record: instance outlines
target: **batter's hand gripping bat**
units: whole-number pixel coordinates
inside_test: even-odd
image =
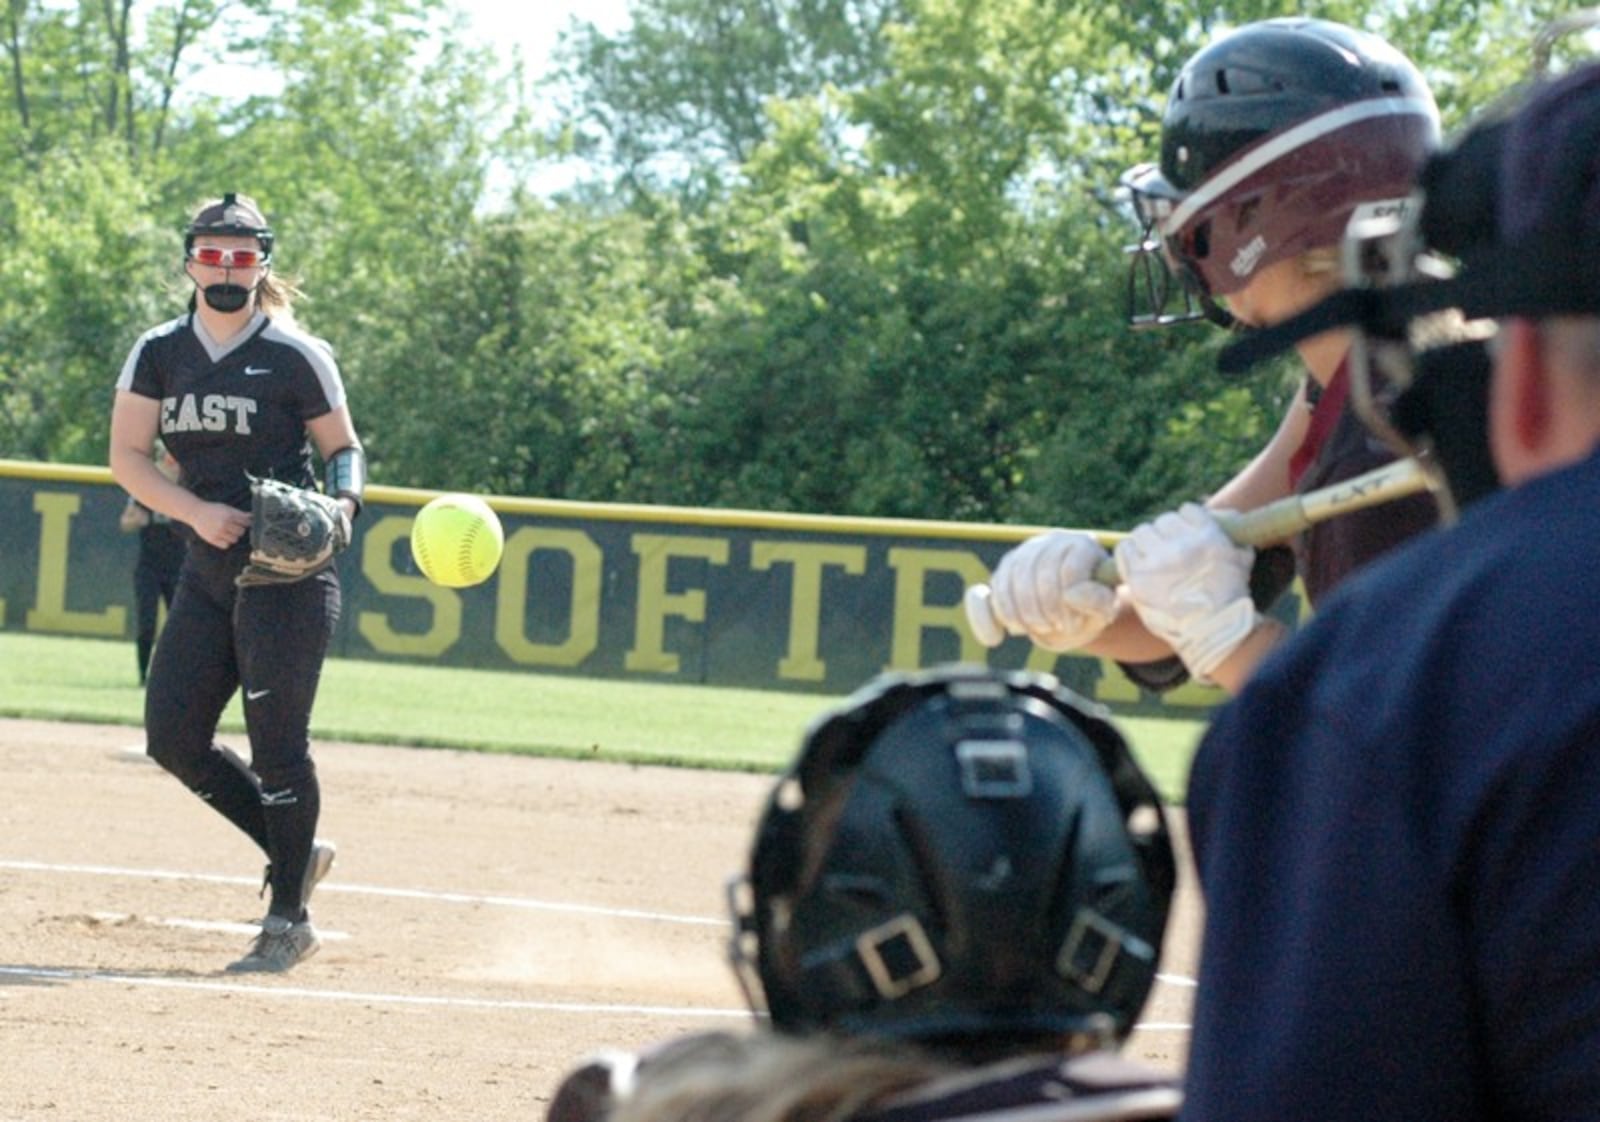
[[[1340,515],[1393,501],[1425,490],[1431,485],[1427,472],[1415,459],[1406,458],[1307,494],[1290,496],[1245,513],[1222,511],[1214,514],[1224,530],[1236,544],[1254,547],[1277,543],[1313,525]],[[987,647],[997,647],[1007,636],[1006,628],[994,615],[989,585],[979,584],[967,587],[964,597],[965,613],[974,636]],[[1094,580],[1114,587],[1120,582],[1114,558],[1107,558],[1094,573]]]

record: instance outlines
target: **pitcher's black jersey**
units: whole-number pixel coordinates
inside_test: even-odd
[[[159,435],[182,466],[181,483],[200,498],[248,511],[251,504],[249,477],[271,478],[302,487],[316,486],[306,423],[345,404],[345,390],[330,346],[324,341],[258,313],[240,334],[221,347],[209,338],[190,313],[147,331],[133,347],[118,378],[117,388],[160,401]]]

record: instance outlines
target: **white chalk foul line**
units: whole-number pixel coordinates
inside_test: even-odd
[[[469,1009],[499,1012],[535,1012],[626,1015],[674,1019],[752,1019],[751,1011],[744,1009],[498,999],[340,991],[158,978],[73,969],[0,966],[0,976],[43,981],[100,983],[142,987],[256,996],[268,998]],[[1152,1022],[1135,1025],[1139,1031],[1189,1031],[1190,1025],[1183,1023]]]
[[[701,926],[727,927],[728,919],[703,917],[504,896],[379,887],[324,882],[316,889],[320,893],[342,893],[392,898],[481,905],[550,912]],[[21,871],[215,883],[256,887],[258,882],[252,878],[151,869],[133,869],[120,867],[0,860],[0,868]],[[1195,979],[1182,975],[1157,973],[1157,981],[1174,986],[1191,988],[1196,985]]]
[[[0,975],[45,981],[103,983],[140,987],[261,996],[275,998],[508,1011],[522,1011],[591,1014],[619,1014],[671,1018],[751,1018],[749,1010],[600,1003],[564,1002],[438,996],[311,989],[160,978],[73,969],[0,966]]]
[[[687,925],[725,927],[729,921],[724,918],[712,918],[505,896],[393,888],[324,882],[317,887],[318,894],[337,893],[467,904],[639,920]],[[123,867],[0,860],[0,868],[18,871],[100,876],[152,880],[172,880],[257,887],[260,880],[247,877],[192,873],[157,869],[135,869]]]
[[[106,912],[91,912],[88,917],[103,923],[116,924],[132,922],[179,929],[246,935],[255,935],[261,931],[260,923],[244,923],[168,917],[144,916],[126,913]],[[351,937],[347,932],[332,930],[317,926],[318,937],[326,941],[344,941]]]

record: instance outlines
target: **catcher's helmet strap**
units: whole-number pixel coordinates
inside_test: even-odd
[[[810,951],[801,964],[798,985],[810,1006],[840,1011],[867,1009],[903,997],[940,979],[945,969],[929,935],[915,915],[903,913],[886,922],[823,949]]]
[[[749,1009],[758,1019],[766,1010],[765,996],[757,968],[757,962],[760,952],[753,894],[750,879],[743,875],[734,875],[725,882],[724,891],[731,921],[728,948],[730,965]]]
[[[893,919],[861,934],[855,940],[855,953],[880,997],[892,1000],[938,980],[943,972],[942,964],[932,943],[917,917],[909,913],[903,913]]]
[[[1080,908],[1069,929],[1056,960],[1056,969],[1063,977],[1094,997],[1113,996],[1135,985],[1144,986],[1158,954],[1153,946],[1092,909]]]
[[[1600,284],[1584,246],[1550,236],[1523,247],[1519,255],[1509,255],[1499,247],[1463,253],[1463,270],[1452,279],[1410,282],[1383,289],[1341,289],[1283,322],[1251,332],[1221,350],[1217,364],[1222,373],[1240,373],[1310,337],[1341,326],[1353,326],[1380,338],[1405,338],[1406,327],[1414,318],[1456,307],[1469,319],[1502,316],[1600,315]],[[1562,277],[1562,284],[1552,280],[1552,274]]]

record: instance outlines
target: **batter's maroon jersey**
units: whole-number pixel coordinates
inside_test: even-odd
[[[1353,573],[1412,538],[1436,527],[1440,512],[1434,497],[1424,493],[1346,514],[1313,525],[1290,545],[1259,548],[1250,584],[1252,598],[1260,609],[1267,610],[1289,589],[1298,572],[1313,607]],[[1343,482],[1395,461],[1395,453],[1368,430],[1347,399],[1349,372],[1347,359],[1324,390],[1308,393],[1314,413],[1311,428],[1291,464],[1292,484],[1301,496]],[[1119,664],[1131,680],[1150,692],[1164,692],[1187,682],[1190,676],[1177,656],[1155,662]],[[1308,392],[1316,385],[1308,380]]]

